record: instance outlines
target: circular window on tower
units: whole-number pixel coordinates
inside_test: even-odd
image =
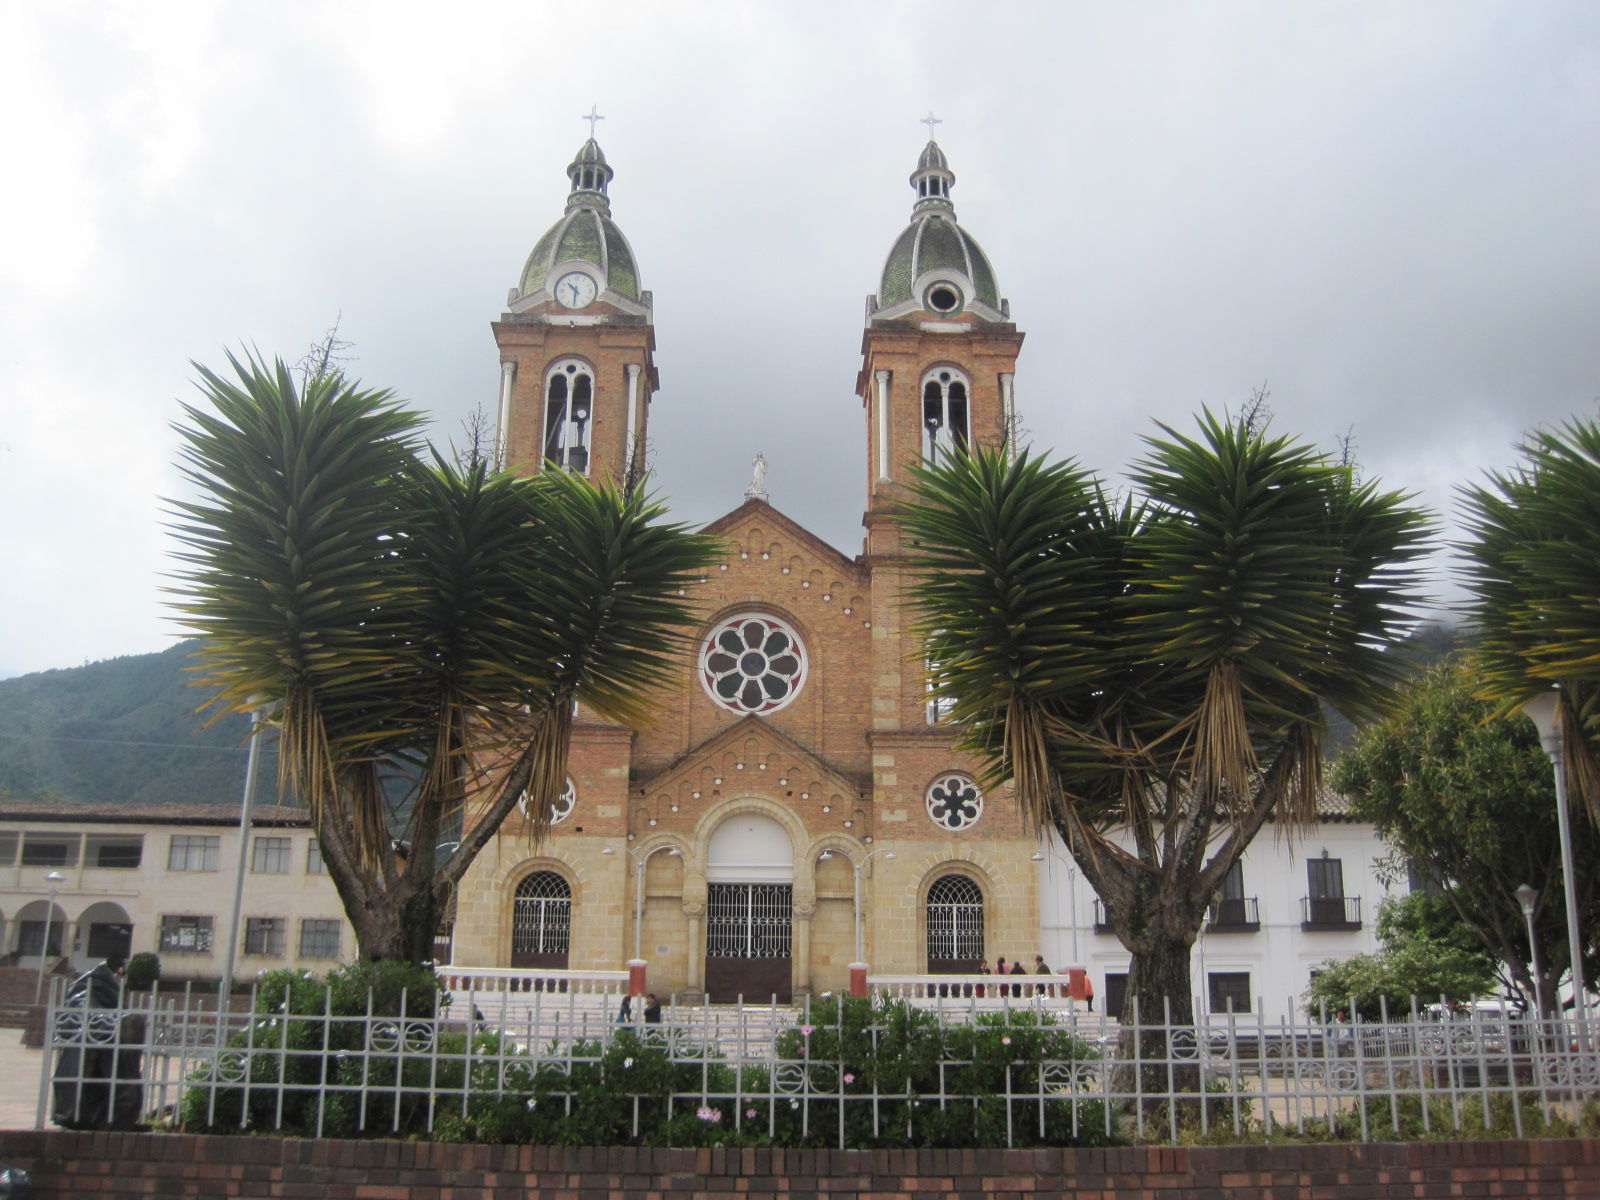
[[[929,309],[942,314],[954,314],[962,308],[963,299],[961,291],[955,285],[945,282],[937,282],[928,288],[924,295],[925,304]]]
[[[720,706],[734,713],[764,715],[781,710],[793,700],[805,683],[808,666],[804,647],[795,631],[784,622],[766,614],[744,613],[729,618],[712,629],[703,644],[699,661],[701,682],[708,695]]]
[[[951,831],[961,831],[975,825],[983,812],[983,794],[973,779],[965,774],[951,773],[939,776],[930,785],[926,794],[926,806],[929,817],[937,825]]]
[[[552,826],[560,823],[570,816],[574,808],[576,800],[575,784],[569,776],[565,782],[565,786],[560,795],[556,797],[551,807],[550,822]],[[529,816],[529,797],[526,790],[518,800],[518,805],[524,816]]]

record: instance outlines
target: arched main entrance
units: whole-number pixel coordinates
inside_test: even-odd
[[[787,833],[777,821],[759,814],[745,813],[730,818],[717,828],[708,846],[705,975],[707,998],[714,1003],[739,1000],[765,1001],[773,997],[786,1004],[792,997],[793,957],[793,848]]]
[[[944,973],[963,974],[976,971],[985,961],[984,936],[984,907],[982,890],[976,882],[964,875],[946,874],[935,880],[929,889],[927,897],[927,969],[930,974]]]
[[[568,881],[553,870],[534,871],[520,882],[514,895],[513,910],[511,962],[512,967],[563,969],[567,967],[570,942],[572,895]]]

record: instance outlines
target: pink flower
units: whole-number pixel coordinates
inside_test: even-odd
[[[808,1037],[814,1032],[814,1027],[810,1025],[804,1025],[799,1028],[802,1035]]]
[[[852,1073],[846,1073],[843,1077],[844,1083],[849,1084],[854,1083],[856,1076]]]
[[[1011,1045],[1012,1039],[1008,1036],[1003,1036],[1001,1040],[1003,1045]]]
[[[757,1116],[755,1108],[748,1108],[745,1113],[746,1119],[753,1119]]]

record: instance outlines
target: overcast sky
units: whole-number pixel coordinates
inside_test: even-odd
[[[914,201],[907,180],[935,112],[961,222],[985,247],[1027,340],[1018,371],[1018,404],[1036,443],[1116,477],[1158,419],[1185,425],[1202,405],[1231,410],[1265,382],[1278,429],[1330,446],[1349,431],[1365,470],[1447,512],[1454,486],[1511,463],[1523,429],[1596,410],[1600,373],[1600,7],[1595,3],[876,3],[187,4],[19,2],[0,7],[0,230],[0,500],[4,505],[0,674],[66,666],[171,644],[161,587],[170,547],[159,498],[175,493],[178,402],[195,398],[189,359],[218,364],[229,346],[297,358],[340,314],[354,376],[396,390],[430,412],[444,441],[476,405],[493,409],[498,359],[490,328],[538,235],[560,215],[591,103],[606,116],[597,133],[615,171],[611,202],[654,295],[661,383],[651,417],[657,483],[681,519],[704,523],[740,502],[755,451],[765,451],[772,502],[850,554],[860,551],[864,419],[854,394],[864,302]]]

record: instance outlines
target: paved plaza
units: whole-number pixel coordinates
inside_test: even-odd
[[[43,1050],[22,1046],[21,1031],[16,1029],[0,1029],[0,1130],[31,1129],[35,1127],[40,1080],[44,1062]],[[4,1162],[4,1142],[0,1137],[0,1162]]]

